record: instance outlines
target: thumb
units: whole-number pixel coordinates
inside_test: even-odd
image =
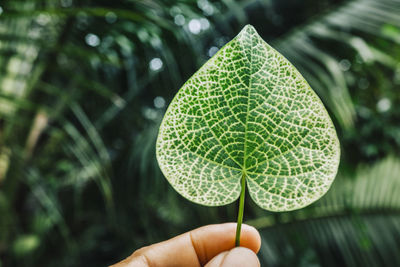
[[[223,252],[214,257],[211,261],[209,261],[205,267],[260,267],[260,263],[255,253],[251,250],[247,248],[243,247],[237,247],[227,251]]]

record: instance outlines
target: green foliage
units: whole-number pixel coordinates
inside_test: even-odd
[[[399,233],[400,221],[400,200],[399,196],[400,184],[398,177],[400,170],[400,161],[398,157],[389,156],[371,166],[358,165],[354,175],[344,174],[339,174],[331,189],[324,198],[305,209],[284,214],[277,220],[272,216],[263,217],[247,222],[263,230],[264,237],[263,241],[265,253],[264,262],[268,265],[273,265],[279,262],[278,257],[285,257],[288,261],[282,266],[290,266],[296,263],[301,254],[308,255],[302,259],[304,265],[313,264],[325,266],[338,265],[342,262],[351,265],[365,265],[378,266],[384,264],[390,265],[394,262],[400,262],[398,253],[399,245],[397,241],[400,237]],[[285,250],[280,249],[283,242],[289,244]]]
[[[241,191],[240,180],[246,179],[251,197],[262,208],[274,211],[283,211],[301,208],[320,198],[329,188],[336,174],[339,161],[339,144],[334,127],[326,111],[318,98],[301,75],[284,57],[263,41],[252,26],[247,25],[235,38],[222,48],[197,72],[184,85],[171,103],[161,124],[157,145],[157,156],[161,169],[174,188],[186,198],[197,203],[212,206],[217,206],[230,203],[239,197]]]
[[[392,153],[394,159],[400,156],[400,122],[399,68],[400,56],[398,34],[400,23],[399,0],[308,1],[246,0],[235,1],[171,0],[126,1],[15,0],[0,2],[0,266],[102,266],[127,256],[136,248],[162,240],[201,225],[226,221],[236,216],[237,206],[204,207],[185,201],[168,185],[158,168],[155,153],[155,142],[165,103],[169,102],[178,88],[217,50],[230,39],[247,23],[255,25],[261,36],[296,66],[319,96],[330,113],[339,135],[343,152],[338,180],[326,198],[335,199],[335,195],[352,195],[354,191],[337,191],[334,187],[356,177],[365,188],[357,193],[359,206],[370,207],[371,213],[357,213],[357,209],[345,208],[346,213],[316,218],[327,206],[317,209],[307,208],[294,222],[287,213],[267,216],[272,223],[262,231],[264,245],[260,255],[262,262],[275,266],[324,265],[382,266],[400,264],[393,251],[400,251],[398,240],[398,211],[374,203],[389,203],[394,207],[399,204],[393,179],[385,179],[391,167],[384,164],[386,171],[372,176],[370,167]],[[246,219],[264,219],[267,213],[249,201],[246,206]],[[40,241],[21,253],[14,249],[15,241],[30,237]],[[376,186],[382,194],[370,198]],[[158,58],[156,68],[149,63]],[[362,177],[370,177],[364,185]],[[317,204],[324,204],[325,196]]]

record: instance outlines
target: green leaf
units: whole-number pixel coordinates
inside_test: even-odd
[[[241,177],[244,176],[252,199],[262,208],[273,211],[284,211],[296,209],[306,206],[318,199],[328,190],[336,174],[339,162],[340,151],[339,142],[332,122],[321,101],[294,66],[279,53],[262,40],[253,27],[248,25],[231,41],[197,71],[181,88],[171,103],[161,124],[156,147],[157,157],[161,170],[172,186],[187,199],[200,204],[212,206],[224,205],[233,202],[239,197],[241,190]]]

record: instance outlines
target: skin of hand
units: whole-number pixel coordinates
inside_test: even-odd
[[[253,227],[243,224],[241,230],[240,247],[235,247],[235,241],[236,223],[227,223],[204,226],[180,235],[168,240],[145,247],[138,250],[124,260],[109,267],[185,267],[197,267],[201,266],[210,267],[259,267],[260,263],[256,255],[260,248],[261,244],[261,239],[257,230]]]

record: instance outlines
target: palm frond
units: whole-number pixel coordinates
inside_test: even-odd
[[[400,171],[400,159],[393,156],[389,156],[371,166],[363,165],[358,166],[354,174],[339,174],[328,193],[321,199],[307,208],[287,213],[280,213],[278,222],[271,218],[272,216],[263,217],[247,222],[258,228],[270,227],[279,222],[287,223],[291,222],[314,219],[345,216],[351,214],[362,214],[389,213],[398,214],[400,211],[400,197],[398,193],[400,190],[400,181],[399,177]]]
[[[400,23],[400,2],[395,0],[374,1],[370,0],[355,0],[347,3],[336,10],[316,18],[304,25],[297,28],[274,41],[273,45],[289,59],[304,75],[329,108],[341,126],[345,129],[353,126],[356,118],[356,111],[349,90],[350,86],[346,80],[345,73],[340,64],[340,60],[358,55],[363,62],[370,65],[374,63],[385,65],[390,64],[396,64],[394,60],[390,60],[390,53],[387,48],[373,41],[375,37],[386,39],[392,44],[396,44],[395,40],[390,39],[383,34],[384,27],[388,25],[399,27]],[[320,47],[323,42],[329,42],[330,46],[343,47],[343,50],[328,51]],[[349,54],[349,49],[354,51],[355,55]]]
[[[94,179],[98,185],[103,196],[106,205],[109,210],[112,210],[113,206],[113,200],[112,193],[110,168],[111,166],[111,160],[103,142],[98,133],[83,111],[77,104],[73,104],[71,108],[72,108],[74,114],[85,130],[86,134],[84,135],[72,124],[68,122],[65,123],[64,130],[72,140],[72,142],[67,142],[66,149],[75,156],[77,161],[81,163],[81,166],[76,168],[77,172],[73,172],[68,175],[71,179],[75,180],[78,184],[83,182],[84,183],[91,179]]]
[[[400,189],[400,159],[390,156],[372,166],[360,165],[353,177],[339,176],[326,196],[311,206],[304,209],[274,216],[262,217],[246,222],[261,229],[263,242],[262,257],[266,265],[277,266],[288,266],[295,263],[301,258],[306,261],[308,257],[301,257],[306,253],[310,254],[309,262],[303,264],[319,264],[325,266],[336,266],[340,264],[346,264],[350,266],[371,266],[396,265],[400,263],[400,258],[398,252],[400,248],[399,238],[400,216],[400,198],[398,193]],[[307,250],[300,249],[307,246]],[[285,257],[285,262],[280,260]]]
[[[265,229],[261,231],[262,241],[262,245],[260,253],[260,258],[262,265],[269,266],[397,266],[400,262],[400,258],[398,252],[400,248],[400,244],[398,241],[400,237],[400,216],[397,214],[369,214],[369,215],[333,217],[291,223]]]

